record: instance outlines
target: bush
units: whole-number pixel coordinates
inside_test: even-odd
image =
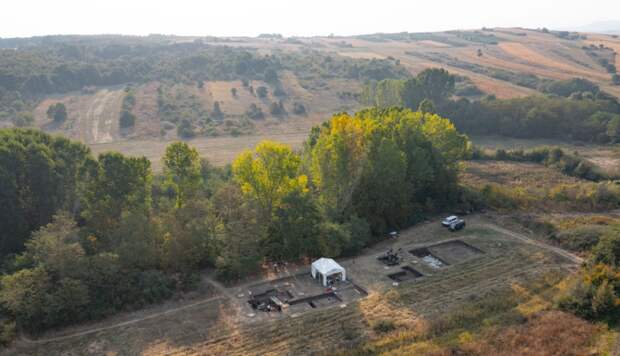
[[[374,332],[380,334],[388,333],[395,330],[396,328],[394,321],[390,320],[383,319],[383,320],[376,321],[372,327]]]
[[[306,114],[306,110],[305,106],[301,103],[300,102],[297,102],[293,103],[293,113],[296,115],[304,115]]]
[[[7,345],[9,344],[15,339],[16,335],[16,323],[13,321],[7,320],[5,320],[1,322],[0,327],[0,345]]]
[[[48,118],[52,119],[56,122],[59,123],[65,121],[67,118],[67,111],[65,105],[62,103],[57,103],[49,106],[46,114],[47,114]]]
[[[192,125],[190,121],[186,119],[183,119],[180,124],[177,128],[177,134],[179,137],[186,138],[191,138],[195,136],[195,134]]]
[[[261,86],[256,89],[256,95],[260,98],[262,99],[267,97],[268,93],[267,87]]]
[[[551,239],[559,243],[562,247],[572,251],[584,252],[589,251],[598,243],[600,238],[606,230],[607,227],[595,225],[587,225],[564,231],[551,235]]]
[[[119,124],[121,128],[129,128],[134,126],[135,125],[136,117],[131,112],[124,110],[123,112],[122,110],[120,117]]]
[[[262,119],[264,118],[264,114],[261,108],[256,105],[257,104],[252,103],[249,108],[246,112],[246,114],[250,119],[257,120]]]

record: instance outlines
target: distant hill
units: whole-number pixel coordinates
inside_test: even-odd
[[[615,34],[620,34],[620,20],[616,20],[612,21],[603,21],[592,23],[587,25],[574,28],[571,28],[571,30],[582,32],[598,33]]]

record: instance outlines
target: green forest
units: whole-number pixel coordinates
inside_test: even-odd
[[[550,83],[542,89],[546,94],[510,99],[498,99],[492,96],[473,101],[463,98],[458,99],[454,98],[456,77],[441,69],[429,69],[408,80],[398,80],[388,79],[367,84],[361,96],[363,102],[369,105],[387,107],[394,105],[417,109],[424,100],[431,100],[431,108],[442,116],[449,117],[460,131],[473,135],[485,135],[489,134],[523,138],[551,138],[572,141],[607,143],[620,142],[620,105],[616,98],[600,90],[598,86],[584,79],[575,79]]]
[[[256,272],[264,261],[297,261],[308,257],[353,255],[369,244],[383,239],[387,231],[408,226],[430,214],[458,204],[460,192],[457,182],[458,161],[470,154],[470,143],[448,120],[437,115],[401,109],[371,109],[352,114],[338,114],[322,125],[313,129],[302,150],[297,151],[276,142],[266,141],[238,156],[230,167],[218,168],[199,158],[197,151],[185,143],[177,142],[168,145],[163,160],[163,173],[154,175],[148,159],[124,156],[118,153],[104,153],[96,157],[82,144],[34,130],[6,129],[0,131],[0,249],[3,259],[0,295],[1,310],[18,328],[33,332],[101,317],[118,311],[136,308],[168,298],[176,292],[194,288],[199,279],[199,270],[208,267],[216,269],[219,276],[232,279]]]

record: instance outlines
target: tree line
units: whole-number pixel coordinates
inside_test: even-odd
[[[365,88],[361,96],[363,102],[369,105],[384,107],[396,105],[416,109],[425,100],[433,101],[433,109],[442,116],[450,117],[459,130],[468,134],[486,135],[490,134],[524,138],[551,138],[575,141],[604,143],[611,142],[620,142],[620,105],[616,98],[602,91],[594,84],[586,80],[578,79],[549,83],[543,89],[548,95],[535,95],[522,98],[506,99],[498,99],[492,96],[473,101],[464,98],[453,99],[455,77],[442,69],[429,69],[420,73],[417,77],[406,80],[385,80],[369,83]]]
[[[190,289],[198,285],[200,269],[214,268],[221,279],[227,280],[258,271],[262,263],[326,256],[334,257],[358,253],[364,247],[382,238],[386,231],[411,225],[428,213],[438,211],[457,202],[460,194],[457,184],[457,160],[469,154],[470,143],[448,120],[436,115],[401,109],[373,109],[351,114],[338,114],[324,124],[313,129],[303,149],[295,151],[283,144],[267,141],[239,155],[230,166],[219,168],[200,158],[196,150],[181,142],[172,143],[165,149],[162,174],[153,174],[149,160],[142,157],[128,157],[112,152],[94,157],[85,145],[34,130],[0,129],[0,245],[3,263],[0,281],[0,309],[12,325],[33,332],[86,320],[96,319],[117,311],[135,308],[167,298],[177,291]]]

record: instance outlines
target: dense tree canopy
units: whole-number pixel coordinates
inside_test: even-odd
[[[153,177],[149,160],[143,157],[128,157],[112,152],[93,157],[85,146],[36,131],[19,129],[0,130],[0,230],[3,273],[0,277],[0,302],[8,317],[24,330],[35,331],[101,317],[119,310],[138,307],[170,297],[175,291],[191,289],[201,277],[197,274],[204,267],[215,268],[219,276],[232,279],[256,272],[264,261],[295,260],[308,257],[352,255],[382,237],[388,229],[406,227],[430,213],[455,203],[458,197],[456,177],[457,160],[470,154],[468,141],[448,120],[431,113],[413,112],[406,109],[372,109],[352,115],[338,114],[323,125],[314,129],[302,151],[298,152],[283,144],[267,141],[239,155],[230,168],[217,168],[200,159],[197,151],[186,143],[174,142],[166,148],[163,174]]]
[[[402,106],[423,111],[436,112],[443,116],[450,118],[459,129],[466,133],[475,134],[490,134],[528,138],[552,138],[596,142],[614,142],[618,140],[617,125],[620,106],[617,99],[603,92],[594,84],[586,80],[577,78],[571,80],[546,83],[542,90],[552,95],[539,95],[503,100],[490,97],[481,100],[473,101],[463,98],[456,100],[452,98],[456,77],[443,70],[431,69],[422,72],[415,78],[404,81],[400,80],[385,80],[368,83],[361,96],[362,101],[370,105],[382,107]]]
[[[0,130],[0,256],[21,250],[24,242],[29,236],[30,232],[49,222],[58,209],[74,210],[78,205],[79,178],[89,156],[89,149],[83,145],[63,138],[50,136],[38,131],[28,130]]]

